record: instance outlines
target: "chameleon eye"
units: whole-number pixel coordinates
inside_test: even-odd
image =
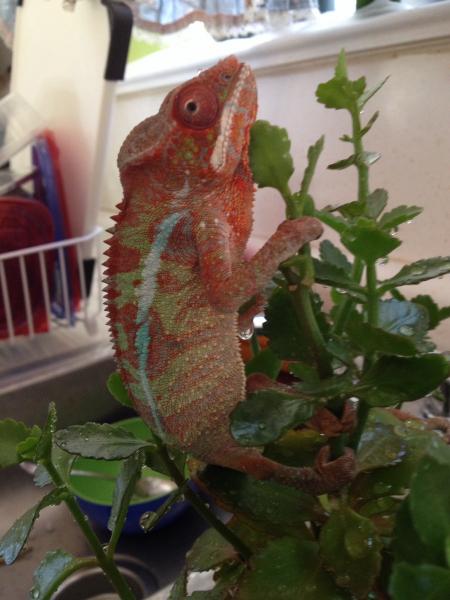
[[[180,91],[174,101],[174,117],[183,124],[194,129],[204,129],[212,125],[217,118],[219,111],[219,103],[215,93],[207,87],[197,84],[193,84],[187,86]]]

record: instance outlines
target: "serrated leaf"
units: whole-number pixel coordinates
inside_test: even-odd
[[[432,456],[426,455],[421,460],[412,481],[409,502],[411,516],[415,528],[423,543],[439,552],[443,564],[445,564],[445,541],[450,532],[450,461],[441,463]]]
[[[365,290],[354,281],[344,269],[333,264],[313,259],[315,278],[316,282],[321,284],[339,288],[342,290],[347,290],[352,292],[359,297],[360,301],[365,299]]]
[[[50,600],[53,594],[61,584],[60,577],[63,572],[69,568],[71,572],[76,569],[76,565],[83,562],[62,550],[55,550],[47,553],[35,572],[33,578],[33,587],[30,591],[29,599]]]
[[[253,357],[245,366],[245,371],[247,376],[253,373],[262,373],[275,380],[279,373],[281,366],[281,361],[270,348],[265,348]]]
[[[449,367],[447,360],[440,354],[429,354],[415,357],[382,356],[363,376],[359,384],[363,388],[358,392],[354,391],[361,396],[372,406],[392,406],[404,402],[417,400],[437,388],[440,383],[448,377]]]
[[[30,431],[26,439],[20,442],[17,446],[17,452],[21,460],[27,461],[37,461],[36,452],[36,448],[39,441],[42,435],[42,431],[40,427],[35,424]]]
[[[215,574],[214,579],[215,583],[214,588],[202,591],[195,591],[188,596],[189,600],[228,600],[232,597],[235,597],[235,592],[240,577],[245,568],[241,563],[235,564],[225,565]]]
[[[450,596],[450,570],[437,566],[425,564],[417,565],[410,565],[406,563],[399,563],[394,565],[389,587],[389,592],[394,600],[447,600]]]
[[[367,123],[361,130],[360,135],[363,136],[367,134],[370,130],[378,118],[379,116],[379,111],[376,111],[372,116]]]
[[[112,532],[114,537],[115,530],[121,531],[126,519],[127,510],[135,489],[136,484],[140,476],[142,468],[144,464],[144,453],[141,451],[136,451],[122,463],[120,471],[117,477],[114,489],[110,516],[107,525],[108,529]]]
[[[260,188],[267,187],[272,187],[277,189],[285,196],[288,192],[288,182],[294,170],[293,161],[290,152],[291,143],[288,136],[287,131],[283,128],[272,125],[267,121],[259,120],[254,123],[251,129],[249,153],[250,157],[250,164],[252,171],[254,180]]]
[[[311,418],[317,405],[314,401],[305,399],[275,390],[262,390],[250,395],[245,401],[239,403],[230,415],[230,430],[232,435],[242,446],[262,446],[276,440],[285,432]]]
[[[368,195],[367,200],[367,216],[376,219],[382,212],[387,204],[388,200],[388,192],[384,189],[378,188]]]
[[[111,395],[121,404],[132,409],[133,407],[131,400],[118,372],[114,372],[108,377],[107,384],[107,388]]]
[[[334,215],[330,212],[325,210],[315,210],[314,216],[322,222],[330,227],[334,230],[341,234],[345,232],[349,227],[346,221],[342,217]]]
[[[354,255],[369,263],[374,263],[378,258],[383,258],[389,254],[401,244],[401,242],[384,231],[381,230],[372,222],[365,221],[352,226],[342,234],[341,239],[344,246]]]
[[[384,214],[378,222],[379,227],[388,231],[396,228],[403,223],[410,221],[423,212],[423,208],[416,206],[411,206],[401,205]]]
[[[323,150],[325,137],[321,136],[313,145],[309,146],[307,153],[307,166],[305,169],[299,192],[300,197],[304,198],[307,194],[311,180],[315,171],[316,166],[319,158]],[[307,214],[305,211],[303,214]]]
[[[361,437],[357,452],[357,457],[358,471],[367,471],[397,464],[405,457],[407,446],[405,442],[395,431],[394,426],[378,423],[373,427],[367,428]]]
[[[328,240],[323,240],[320,245],[320,256],[321,260],[325,262],[335,266],[350,275],[352,266],[347,258],[340,249],[335,246],[332,242]]]
[[[393,277],[380,283],[380,290],[381,294],[391,289],[407,285],[412,285],[450,273],[450,256],[445,257],[438,257],[420,260],[405,266]]]
[[[364,93],[366,86],[366,81],[364,77],[359,78],[358,80],[352,81],[345,76],[338,75],[325,83],[319,84],[316,90],[316,97],[318,102],[325,105],[326,108],[330,108],[338,110],[343,109],[353,111],[356,109],[358,100]]]
[[[107,424],[87,423],[84,425],[75,425],[59,431],[55,435],[55,443],[64,450],[70,454],[74,454],[88,458],[96,458],[100,459],[111,460],[127,458],[138,450],[145,448],[156,448],[151,442],[137,439],[133,434],[117,426]]]
[[[188,577],[187,569],[183,569],[180,574],[177,578],[172,588],[171,588],[168,600],[186,600],[187,596],[187,575]]]
[[[237,471],[214,466],[209,466],[199,474],[199,484],[205,486],[205,490],[217,505],[234,514],[241,520],[248,521],[275,535],[289,534],[303,532],[305,520],[314,520],[323,517],[323,511],[316,497],[293,488],[270,481],[257,480]]]
[[[15,522],[0,540],[0,556],[4,561],[6,565],[12,564],[16,559],[21,551],[27,540],[34,523],[38,517],[41,510],[48,506],[59,504],[65,497],[65,492],[57,489],[52,491],[41,499],[36,505],[31,508]]]
[[[21,422],[16,421],[12,419],[6,419],[1,421],[0,422],[0,468],[4,468],[18,463],[22,460],[17,451],[17,446],[30,435],[31,429]]]
[[[34,451],[34,460],[37,461],[50,459],[51,457],[53,442],[53,438],[56,428],[57,419],[56,406],[52,401],[48,408],[48,414],[46,422],[42,430],[42,432],[36,444]]]
[[[237,597],[238,600],[254,600],[262,598],[266,600],[324,600],[349,600],[349,595],[343,590],[338,588],[326,571],[322,569],[317,543],[288,537],[284,537],[270,542],[253,560],[253,569],[246,571],[240,581]]]
[[[351,166],[356,164],[357,156],[354,154],[346,158],[337,161],[328,165],[327,168],[331,170],[343,170]]]
[[[362,216],[366,213],[366,206],[365,202],[355,201],[338,206],[336,210],[341,214],[347,219],[350,220],[355,219]]]
[[[326,568],[333,572],[337,584],[350,590],[355,597],[361,599],[367,597],[380,570],[381,564],[381,554],[382,544],[371,521],[348,508],[344,507],[339,510],[333,512],[323,527],[320,534],[320,553],[324,561]]]
[[[347,326],[347,332],[353,344],[367,354],[374,352],[380,352],[387,355],[410,356],[414,356],[418,351],[413,341],[401,335],[396,335],[378,327],[374,327],[368,323],[357,320],[350,320]]]

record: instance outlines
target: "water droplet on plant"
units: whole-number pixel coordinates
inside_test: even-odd
[[[258,427],[260,430],[264,430],[266,428],[266,424],[262,423],[260,423],[259,422]]]
[[[31,592],[31,595],[34,600],[38,600],[40,596],[40,591],[38,589],[34,588]]]
[[[252,338],[254,331],[254,330],[253,326],[248,327],[250,328],[239,330],[238,335],[241,340],[246,341]]]
[[[156,512],[150,511],[149,511],[142,514],[139,520],[140,527],[145,531],[148,531],[152,526],[157,516]]]

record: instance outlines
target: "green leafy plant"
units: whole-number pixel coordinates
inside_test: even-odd
[[[367,89],[365,78],[349,79],[344,52],[340,54],[333,78],[317,87],[317,101],[327,108],[348,112],[352,130],[340,138],[351,146],[350,154],[327,167],[334,170],[353,169],[358,179],[354,201],[318,210],[309,190],[325,141],[321,137],[308,151],[308,163],[299,190],[292,191],[289,184],[294,168],[287,131],[261,120],[253,126],[249,158],[257,185],[276,189],[285,200],[287,217],[315,216],[340,236],[341,248],[324,238],[315,257],[308,245],[281,265],[270,291],[262,337],[255,334],[251,344],[253,355],[245,367],[248,374],[262,372],[275,380],[282,374],[291,387],[258,391],[237,406],[230,417],[230,432],[241,445],[259,446],[268,457],[289,465],[313,465],[320,449],[329,444],[333,460],[350,447],[356,455],[356,473],[352,482],[333,494],[315,496],[269,481],[258,481],[236,471],[189,461],[190,475],[215,504],[232,514],[225,525],[186,483],[184,458],[167,447],[155,436],[142,441],[120,428],[92,423],[56,431],[56,414],[53,406],[43,430],[9,420],[0,421],[0,467],[31,459],[38,465],[34,483],[53,486],[49,493],[12,526],[0,542],[0,555],[8,565],[18,558],[38,513],[50,505],[65,501],[93,550],[94,557],[76,558],[61,550],[49,553],[36,571],[31,598],[49,599],[63,580],[75,570],[100,564],[122,599],[134,598],[114,563],[114,552],[136,481],[144,464],[171,477],[179,487],[157,512],[146,517],[146,527],[152,528],[182,493],[211,526],[195,543],[171,592],[170,599],[313,600],[393,599],[442,600],[450,597],[450,459],[448,422],[443,419],[420,420],[400,410],[402,404],[434,392],[449,375],[449,361],[436,351],[427,333],[450,315],[450,307],[439,307],[430,296],[420,294],[407,300],[400,288],[450,273],[450,257],[427,258],[403,267],[392,278],[380,279],[377,265],[402,243],[395,234],[400,226],[421,214],[418,206],[387,207],[388,191],[370,188],[368,172],[381,155],[365,148],[365,138],[379,116],[377,111],[363,124],[362,110],[386,81]],[[68,481],[73,455],[124,461],[114,494],[109,545],[103,548],[76,503]],[[213,571],[211,590],[187,593],[187,580],[192,573]],[[108,388],[120,403],[131,405],[118,375],[110,376]],[[326,312],[314,285],[329,287],[332,307]]]

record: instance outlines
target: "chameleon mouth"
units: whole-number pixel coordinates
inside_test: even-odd
[[[234,84],[223,109],[220,121],[220,132],[216,140],[210,161],[212,168],[217,172],[225,168],[230,157],[235,163],[239,162],[243,149],[243,144],[248,126],[252,124],[255,117],[256,99],[256,90],[252,70],[247,64],[242,63],[238,72],[235,77]],[[237,117],[239,117],[239,126],[236,126]]]

